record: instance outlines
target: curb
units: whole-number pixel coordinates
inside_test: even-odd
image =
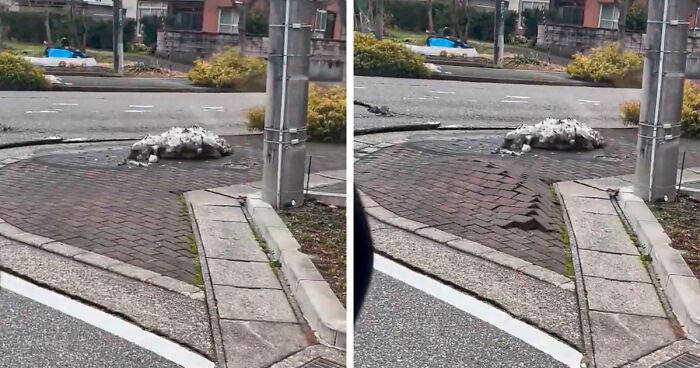
[[[92,143],[109,142],[132,141],[140,140],[143,137],[135,138],[108,138],[104,139],[96,138],[72,138],[66,139],[59,137],[48,137],[48,138],[15,142],[0,144],[0,150],[5,149],[23,147],[39,145],[62,144]]]
[[[345,193],[334,193],[330,192],[312,191],[310,190],[305,192],[307,196],[327,205],[330,205],[339,207],[346,208],[347,204],[347,199]]]
[[[572,81],[563,81],[534,80],[511,78],[495,78],[471,76],[460,76],[449,74],[444,74],[432,73],[429,77],[423,78],[401,77],[364,74],[361,73],[354,76],[406,79],[440,80],[485,83],[508,84],[542,85],[547,86],[560,86],[583,87],[594,87],[613,88],[616,86],[605,84],[595,83],[571,80]]]
[[[396,132],[406,131],[427,130],[433,130],[438,129],[441,123],[437,122],[429,122],[427,123],[418,123],[398,125],[377,127],[363,128],[355,129],[353,132],[354,136],[373,134],[381,133]]]
[[[475,242],[443,231],[425,224],[401,217],[382,207],[368,196],[362,192],[358,190],[359,196],[365,211],[369,215],[382,222],[442,244],[454,249],[492,262],[499,265],[522,273],[544,282],[548,283],[568,291],[575,291],[575,285],[573,281],[562,275],[532,263],[488,247]]]
[[[617,201],[625,216],[631,225],[646,253],[652,256],[652,264],[657,274],[664,292],[678,321],[684,326],[689,336],[695,340],[700,342],[700,288],[700,281],[696,278],[678,250],[671,248],[672,242],[656,218],[643,200],[635,195],[630,187],[620,189]]]
[[[244,205],[251,216],[253,224],[258,228],[265,242],[272,252],[271,257],[281,263],[281,269],[289,283],[291,291],[309,325],[317,334],[320,340],[329,345],[342,349],[346,349],[346,311],[325,280],[316,268],[309,256],[299,251],[301,247],[297,241],[272,206],[261,200],[259,194],[248,194]]]
[[[123,92],[146,93],[260,93],[266,91],[239,91],[228,89],[215,88],[197,87],[130,87],[108,86],[76,86],[54,85],[47,91],[60,92]]]
[[[204,292],[195,286],[185,282],[148,270],[102,255],[63,243],[56,240],[25,232],[0,218],[0,235],[13,240],[45,250],[95,267],[114,272],[123,276],[150,284],[171,291],[184,295],[196,300],[204,300]]]

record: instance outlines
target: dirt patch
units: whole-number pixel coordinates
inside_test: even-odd
[[[279,214],[301,245],[301,251],[311,256],[312,261],[343,305],[346,306],[346,210],[342,208],[327,206],[314,200],[307,200],[303,207],[280,211]]]
[[[696,277],[700,278],[700,225],[700,202],[692,198],[685,196],[679,196],[677,201],[657,206],[651,208],[657,218],[666,232],[672,240],[672,246],[679,251],[692,270]]]

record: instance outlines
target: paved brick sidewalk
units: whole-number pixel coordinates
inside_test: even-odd
[[[356,156],[361,159],[355,163],[355,181],[362,190],[385,208],[403,217],[426,224],[482,244],[560,273],[564,273],[566,258],[560,231],[563,222],[559,207],[548,184],[559,181],[629,174],[634,172],[635,159],[636,130],[606,130],[602,131],[609,144],[605,149],[587,152],[561,152],[537,150],[520,157],[491,154],[492,149],[498,146],[500,133],[487,135],[467,132],[445,139],[432,139],[411,141],[391,146],[385,143],[368,146],[363,144],[357,145]],[[700,141],[684,141],[681,148],[688,151],[686,166],[700,166]]]
[[[225,137],[234,147],[234,155],[218,160],[196,161],[162,161],[153,166],[140,168],[116,165],[126,155],[127,149],[109,149],[35,157],[9,165],[0,170],[0,217],[9,223],[27,232],[43,236],[104,255],[190,283],[194,281],[194,267],[186,236],[189,231],[189,218],[182,211],[179,196],[182,192],[261,180],[262,136]],[[345,150],[343,145],[316,144],[310,143],[307,147],[307,155],[313,155],[313,171],[340,169],[345,167]]]

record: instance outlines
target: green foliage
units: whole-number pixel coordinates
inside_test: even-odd
[[[35,90],[47,88],[49,85],[42,72],[39,68],[33,66],[21,56],[14,55],[8,52],[0,52],[0,90]]]
[[[545,11],[541,9],[525,9],[522,13],[523,18],[524,32],[524,36],[529,39],[536,39],[538,32],[538,24],[544,21],[545,15]]]
[[[633,52],[622,52],[616,43],[607,43],[605,46],[592,49],[590,55],[586,55],[579,53],[575,54],[573,60],[567,67],[567,72],[572,78],[590,81],[599,82],[603,81],[623,85],[635,85],[641,83],[641,74],[643,66],[643,59],[641,55]]]
[[[428,28],[428,7],[426,2],[410,2],[399,0],[387,0],[384,4],[386,18],[385,27],[394,27],[406,30],[424,33]],[[449,26],[451,10],[450,4],[436,1],[433,4],[433,19],[436,32],[441,27]]]
[[[377,41],[373,36],[356,33],[354,39],[354,69],[356,74],[363,75],[378,75],[390,77],[425,77],[429,75],[429,71],[425,65],[423,57],[411,51],[403,45],[388,39]]]
[[[197,85],[224,88],[234,88],[244,90],[254,90],[264,87],[266,71],[266,62],[262,59],[255,57],[241,56],[237,49],[231,48],[227,48],[224,52],[215,54],[206,60],[199,60],[195,62],[194,67],[188,72],[188,78]]]
[[[681,136],[691,138],[700,138],[700,86],[692,82],[686,82],[684,88],[681,119]],[[640,101],[631,101],[622,104],[620,108],[623,121],[630,124],[638,124],[640,120]]]
[[[311,86],[309,90],[307,116],[307,132],[311,141],[330,142],[346,142],[346,90],[340,87],[326,88]],[[265,118],[265,109],[262,107],[257,107],[246,111],[246,126],[250,129],[259,130],[263,130]]]
[[[643,32],[646,30],[647,20],[647,13],[645,8],[637,5],[632,5],[628,11],[625,23],[626,27],[626,30],[634,32]]]
[[[247,15],[246,24],[246,34],[251,35],[260,35],[267,36],[269,29],[267,14],[263,13],[253,10],[249,10]]]
[[[157,40],[157,34],[158,30],[162,28],[162,18],[157,16],[143,16],[141,20],[143,39],[143,43],[149,47],[155,47]]]
[[[468,37],[471,39],[490,41],[494,41],[494,12],[481,10],[475,7],[468,7],[466,10],[466,19],[468,22]],[[504,36],[507,40],[509,36],[514,34],[517,22],[517,13],[513,11],[507,10],[505,14],[504,25]]]
[[[46,41],[45,17],[44,13],[22,12],[7,12],[0,15],[4,30],[3,36],[18,41],[40,44]],[[100,21],[85,17],[78,17],[76,21],[79,40],[85,39],[87,48],[112,50],[112,21]],[[59,40],[64,37],[70,38],[70,21],[68,15],[63,13],[51,13],[49,17],[51,26],[52,41],[55,45],[59,45]],[[127,19],[124,26],[124,39],[126,49],[136,34],[136,21],[132,19]],[[77,48],[82,48],[82,45],[70,45]]]

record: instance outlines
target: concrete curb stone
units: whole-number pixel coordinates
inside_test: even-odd
[[[523,273],[536,279],[570,291],[574,289],[573,282],[565,276],[510,255],[482,245],[476,242],[466,239],[457,236],[415,221],[401,217],[381,206],[364,193],[358,190],[360,198],[368,215],[383,223],[389,224],[457,250],[464,252],[489,261],[504,267]]]
[[[700,281],[693,274],[679,252],[671,247],[672,242],[643,200],[631,193],[631,188],[623,188],[618,197],[618,201],[623,212],[646,251],[652,258],[652,264],[658,275],[661,285],[675,315],[691,337],[696,340],[700,340],[700,308],[696,308],[700,303]]]
[[[259,195],[252,194],[247,197],[245,205],[251,215],[253,222],[258,229],[273,255],[282,265],[281,270],[289,281],[295,298],[303,314],[309,325],[323,342],[345,350],[346,330],[345,309],[330,288],[329,284],[322,278],[308,256],[300,252],[300,245],[274,209],[268,204],[259,199]]]

